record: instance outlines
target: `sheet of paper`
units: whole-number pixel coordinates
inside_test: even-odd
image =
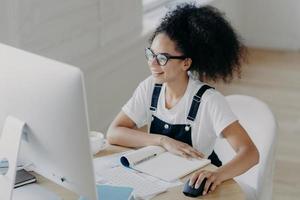
[[[120,162],[120,157],[125,154],[130,152],[123,152],[120,153],[104,157],[94,159],[94,166],[95,170],[96,180],[98,184],[107,184],[123,186],[129,186],[134,188],[134,192],[135,198],[142,199],[149,199],[154,196],[158,194],[167,190],[168,188],[180,185],[183,183],[179,181],[169,182],[163,181],[159,179],[137,171],[132,169],[123,167]]]

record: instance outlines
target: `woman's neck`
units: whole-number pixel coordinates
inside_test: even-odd
[[[167,98],[170,99],[175,99],[173,100],[179,99],[183,96],[186,90],[188,84],[189,78],[189,77],[186,73],[184,76],[180,77],[179,77],[175,80],[171,82],[167,82],[166,85],[166,93],[165,93]]]

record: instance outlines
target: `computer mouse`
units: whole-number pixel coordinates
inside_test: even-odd
[[[184,195],[191,197],[197,197],[201,195],[202,195],[205,185],[207,178],[205,178],[201,183],[199,188],[197,189],[194,188],[194,186],[190,186],[189,183],[190,180],[187,181],[184,186],[183,191]]]

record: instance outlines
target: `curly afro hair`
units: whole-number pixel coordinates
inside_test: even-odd
[[[240,39],[222,13],[215,8],[211,6],[198,7],[193,4],[182,4],[177,6],[174,10],[168,12],[154,32],[149,41],[151,45],[156,35],[163,33],[167,35],[171,40],[175,42],[178,51],[182,52],[186,56],[192,59],[192,63],[189,71],[198,76],[201,81],[206,80],[215,81],[222,80],[225,82],[230,82],[236,72],[240,78],[241,64],[246,59],[246,49],[240,40]]]

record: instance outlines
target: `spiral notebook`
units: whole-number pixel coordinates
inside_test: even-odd
[[[159,146],[148,146],[129,153],[122,156],[120,160],[123,165],[139,171],[161,179],[170,182],[178,179],[179,178],[183,177],[188,174],[209,164],[211,160],[207,159],[188,159],[171,153],[167,151],[163,148]]]

